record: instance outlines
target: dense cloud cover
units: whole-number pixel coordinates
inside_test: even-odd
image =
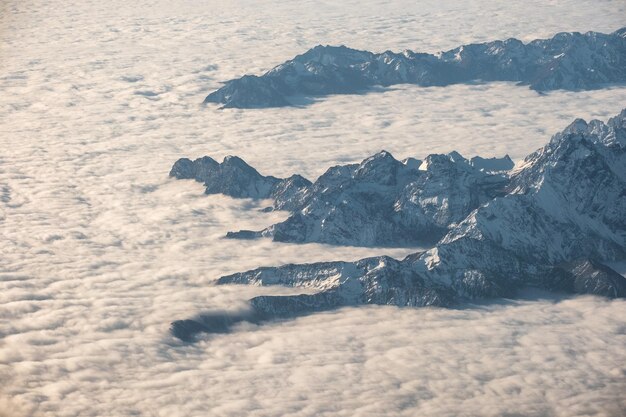
[[[238,154],[262,172],[284,177],[295,171],[314,179],[329,165],[356,162],[384,148],[401,158],[455,150],[468,155],[521,157],[542,145],[548,136],[576,117],[605,119],[623,107],[624,88],[578,93],[553,92],[545,96],[507,84],[420,89],[411,87],[365,96],[334,97],[308,108],[249,112],[204,110],[197,104],[223,80],[242,75],[240,71],[259,73],[317,43],[348,44],[357,48],[436,51],[464,43],[512,36],[528,40],[563,31],[612,31],[623,25],[624,2],[576,0],[545,2],[431,1],[262,2],[135,1],[34,2],[9,0],[0,4],[0,348],[0,416],[181,416],[460,415],[619,415],[625,377],[624,303],[585,297],[557,302],[536,300],[455,310],[349,309],[259,328],[243,325],[234,333],[206,339],[193,346],[182,345],[168,334],[169,321],[211,308],[236,310],[257,293],[255,288],[207,288],[220,275],[265,265],[338,259],[352,260],[380,254],[402,257],[407,249],[366,249],[221,240],[227,230],[262,228],[285,219],[285,213],[256,213],[263,205],[216,196],[207,199],[200,184],[177,182],[166,177],[172,162],[182,156]],[[498,16],[485,25],[483,16]]]

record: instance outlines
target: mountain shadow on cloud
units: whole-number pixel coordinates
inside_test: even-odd
[[[568,90],[589,90],[626,82],[626,27],[609,34],[590,32],[582,34],[578,32],[559,33],[548,39],[538,39],[526,44],[514,38],[484,43],[464,45],[451,50],[435,54],[417,53],[411,51],[374,53],[340,46],[317,46],[259,76],[249,75],[229,81],[205,98],[204,103],[219,103],[224,108],[260,108],[305,105],[313,98],[334,94],[353,94],[371,91],[377,86],[387,87],[398,84],[414,84],[422,86],[444,86],[468,82],[513,81],[539,92],[561,89]]]

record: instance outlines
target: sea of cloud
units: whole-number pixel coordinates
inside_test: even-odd
[[[285,217],[285,213],[259,213],[264,203],[203,195],[202,184],[168,179],[168,170],[178,157],[240,155],[263,173],[282,176],[298,172],[313,179],[331,165],[357,161],[384,148],[399,158],[456,150],[465,155],[524,157],[576,117],[605,119],[625,106],[626,87],[587,92],[553,92],[544,96],[509,83],[426,88],[403,86],[373,94],[333,97],[304,108],[223,111],[200,105],[205,95],[228,79],[265,70],[317,44],[340,44],[377,51],[410,49],[432,52],[468,42],[513,37],[529,40],[563,31],[612,31],[625,24],[626,4],[622,1],[365,1],[113,1],[7,0],[0,3],[0,417],[47,416],[483,416],[620,416],[626,385],[626,302],[587,297],[556,299],[537,297],[454,310],[377,308],[347,309],[259,327],[243,324],[233,333],[185,345],[168,335],[169,322],[209,310],[244,308],[246,299],[261,293],[287,293],[294,290],[210,286],[221,275],[264,265],[358,258],[382,254],[400,257],[416,249],[353,248],[221,239],[228,230],[260,229]]]

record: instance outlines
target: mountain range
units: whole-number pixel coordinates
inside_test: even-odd
[[[287,201],[298,200],[307,211],[307,200],[328,207],[324,213],[369,211],[371,206],[379,206],[379,198],[390,201],[400,195],[393,207],[400,207],[405,201],[415,219],[442,220],[448,230],[431,249],[413,254],[401,260],[380,256],[353,262],[333,262],[261,268],[218,278],[217,284],[278,285],[308,288],[316,293],[285,296],[261,296],[250,299],[251,311],[240,317],[221,316],[217,320],[224,329],[240,320],[256,321],[289,317],[346,306],[373,304],[404,306],[454,306],[466,300],[496,297],[514,297],[520,289],[530,286],[561,292],[626,298],[626,279],[603,263],[626,259],[626,114],[625,110],[607,121],[577,119],[542,148],[531,154],[509,171],[485,172],[455,153],[427,157],[424,161],[413,160],[397,161],[383,151],[360,164],[332,168],[313,184],[297,176],[300,186],[289,186],[297,181],[272,179],[272,187],[256,185],[267,183],[258,179],[246,188],[248,193],[257,192],[280,201],[282,194],[275,191],[289,189]],[[201,316],[172,323],[172,333],[187,341],[198,331],[214,331],[216,316]],[[358,228],[352,229],[351,215],[337,217],[333,229],[346,230],[345,238],[350,242],[368,235]],[[177,176],[181,166],[197,167],[186,172],[187,176],[205,174],[204,165],[178,161],[172,172]],[[296,236],[310,236],[297,226],[291,232]],[[316,199],[328,192],[332,197],[318,203]],[[361,192],[370,196],[371,205],[359,197]],[[418,204],[422,197],[435,205]],[[441,165],[445,175],[436,181]],[[377,196],[369,195],[367,189],[375,189]],[[342,221],[348,221],[351,227],[342,228]],[[323,224],[313,215],[313,224]],[[402,244],[405,236],[397,235]],[[232,189],[225,183],[222,189]]]
[[[365,92],[376,86],[386,87],[399,84],[414,84],[422,86],[444,86],[453,84],[475,82],[513,81],[540,92],[559,89],[570,90],[585,90],[602,88],[610,84],[626,83],[626,27],[609,34],[569,32],[559,33],[548,39],[539,39],[526,43],[514,38],[483,43],[468,44],[446,51],[433,54],[408,51],[397,53],[389,51],[378,53],[353,49],[343,46],[317,46],[277,66],[260,76],[248,75],[228,81],[223,86],[206,97],[203,103],[219,103],[224,108],[258,108],[288,106],[298,101],[292,99],[297,96],[316,97],[334,94],[351,94]]]

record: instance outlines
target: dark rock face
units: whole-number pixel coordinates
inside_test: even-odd
[[[509,171],[514,167],[514,163],[508,155],[506,155],[502,158],[483,158],[479,156],[476,156],[470,159],[470,165],[482,171],[491,172],[496,172]]]
[[[616,272],[610,268],[596,261],[587,259],[583,259],[560,264],[551,269],[545,278],[545,285],[551,289],[580,294],[590,294],[613,298],[622,297],[626,297],[626,278]]]
[[[351,49],[344,46],[317,46],[303,54],[274,68],[261,76],[247,75],[241,78],[229,81],[223,87],[206,96],[205,103],[221,103],[223,107],[248,108],[290,106],[289,97],[300,95],[315,97],[333,94],[350,94],[366,91],[374,86],[388,86],[398,84],[416,84],[422,86],[440,86],[477,81],[514,81],[538,91],[561,89],[570,90],[583,90],[599,88],[608,84],[626,82],[626,27],[610,34],[591,32],[583,34],[577,32],[556,34],[553,38],[537,40],[525,44],[516,39],[466,45],[438,54],[416,53],[409,51],[398,53],[387,51],[379,54]]]
[[[222,194],[237,198],[253,198],[257,199],[276,198],[282,198],[286,199],[294,196],[300,189],[311,185],[309,181],[297,174],[285,180],[270,176],[263,176],[241,159],[234,156],[227,156],[221,164],[207,156],[192,161],[186,158],[179,159],[173,166],[169,175],[178,179],[193,179],[206,185],[205,194]]]
[[[317,289],[318,293],[295,296],[264,296],[251,299],[252,309],[258,317],[282,318],[340,307],[364,304],[383,304],[401,306],[450,306],[462,300],[495,297],[513,297],[521,287],[538,286],[551,290],[611,297],[626,297],[626,279],[601,262],[626,259],[626,109],[607,122],[576,120],[562,132],[555,135],[547,145],[530,155],[510,173],[502,194],[493,196],[500,188],[499,177],[480,172],[456,153],[429,156],[417,171],[382,152],[358,165],[332,168],[304,191],[301,219],[306,219],[308,212],[316,213],[316,198],[332,208],[327,213],[346,211],[346,217],[334,215],[346,236],[353,236],[348,220],[363,212],[362,219],[376,218],[379,203],[388,193],[394,196],[394,207],[412,207],[419,213],[414,219],[426,218],[433,224],[449,225],[449,230],[432,249],[397,260],[385,256],[364,259],[356,262],[330,262],[257,269],[220,278],[218,284],[284,285]],[[285,232],[307,237],[309,225],[322,224],[301,222]],[[432,200],[445,195],[449,203],[430,206]],[[499,185],[493,189],[484,186],[493,182]],[[429,204],[418,204],[422,195]],[[406,192],[411,198],[397,198]]]

